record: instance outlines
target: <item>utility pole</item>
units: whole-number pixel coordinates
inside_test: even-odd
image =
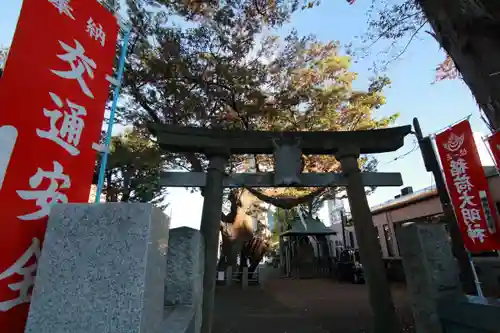
[[[413,118],[413,124],[415,132],[425,165],[427,171],[432,173],[434,177],[439,197],[447,224],[449,233],[451,238],[453,254],[458,262],[460,270],[460,278],[463,290],[468,294],[477,294],[473,271],[469,257],[465,249],[463,241],[452,205],[447,190],[445,182],[430,136],[423,137],[421,128],[417,118]]]

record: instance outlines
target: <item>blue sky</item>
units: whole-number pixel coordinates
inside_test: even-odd
[[[467,86],[458,80],[448,81],[432,84],[435,74],[434,67],[444,59],[444,54],[429,34],[423,34],[421,39],[413,42],[403,56],[391,65],[387,74],[392,81],[391,87],[385,91],[387,103],[378,114],[382,116],[399,112],[401,115],[397,122],[398,125],[411,124],[413,117],[418,117],[424,133],[433,133],[472,113],[471,122],[474,131],[485,135],[489,132],[479,116],[479,110]],[[295,28],[301,34],[315,34],[321,41],[338,40],[343,45],[364,33],[366,26],[365,10],[371,1],[363,0],[351,6],[344,1],[336,1],[324,1],[320,7],[296,14],[291,24],[287,25],[284,30]],[[404,147],[397,152],[379,155],[379,171],[392,172],[401,172],[405,186],[413,186],[415,191],[433,184],[432,176],[426,172],[419,152],[417,151],[401,159],[392,161],[398,156],[412,149],[414,144],[413,137],[409,137]],[[196,194],[191,194],[181,189],[171,189],[171,205],[174,226],[187,225],[198,229],[202,204],[202,198]],[[12,38],[22,2],[21,0],[10,0],[0,6],[0,46],[8,46]],[[371,65],[373,58],[355,63],[352,69],[360,74],[357,83],[358,88],[366,87],[371,74],[368,69]],[[399,193],[400,188],[379,188],[369,199],[370,204],[374,205],[387,200]],[[483,156],[487,155],[484,147],[480,147]]]

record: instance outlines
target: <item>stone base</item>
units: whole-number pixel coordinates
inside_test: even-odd
[[[458,266],[452,254],[448,235],[443,224],[429,224],[409,223],[401,227],[397,232],[407,283],[407,287],[411,298],[417,333],[442,333],[443,329],[437,312],[437,303],[440,298],[461,295]]]
[[[165,328],[164,332],[173,333],[199,333],[201,328],[202,314],[202,304],[204,265],[204,244],[200,231],[186,227],[170,229],[169,246],[169,252],[167,258],[167,272],[165,282],[165,320],[162,326]]]
[[[168,221],[162,211],[149,204],[108,203],[95,205],[81,204],[55,205],[51,212],[39,266],[25,333],[156,333],[164,314],[164,281],[167,262],[166,258],[168,242]]]

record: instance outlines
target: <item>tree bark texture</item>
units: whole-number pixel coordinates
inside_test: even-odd
[[[264,256],[268,249],[267,243],[254,234],[252,216],[247,213],[254,203],[261,201],[245,189],[240,189],[232,192],[229,198],[231,205],[230,213],[225,218],[221,225],[222,243],[222,249],[217,270],[224,270],[229,266],[233,267],[234,272],[237,268],[237,255],[240,254],[240,269],[247,266],[247,260],[250,264],[249,269],[249,274],[253,274],[258,264]]]
[[[464,81],[469,87],[477,102],[484,112],[492,130],[500,129],[500,2],[491,0],[416,0],[420,5],[435,34],[435,38],[451,57],[462,76]]]

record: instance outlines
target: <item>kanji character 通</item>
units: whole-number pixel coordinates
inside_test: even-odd
[[[65,111],[43,109],[43,114],[50,119],[50,129],[46,131],[39,129],[36,130],[37,135],[42,138],[46,138],[56,143],[69,152],[73,156],[77,155],[80,153],[77,147],[79,143],[85,125],[84,120],[80,117],[87,115],[85,108],[66,99],[68,110],[63,110]],[[49,92],[52,100],[59,108],[64,108],[64,103],[56,94]],[[58,120],[62,120],[60,124],[58,125]]]

